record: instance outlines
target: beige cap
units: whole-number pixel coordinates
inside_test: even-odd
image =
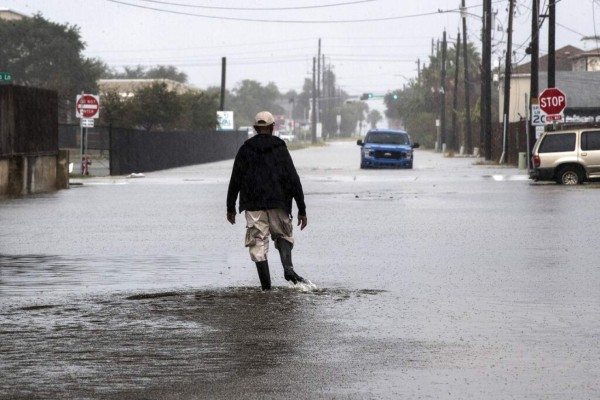
[[[255,119],[255,126],[269,126],[274,124],[274,119],[271,113],[267,111],[263,111],[256,114]]]

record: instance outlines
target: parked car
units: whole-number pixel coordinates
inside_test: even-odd
[[[401,130],[384,130],[374,129],[368,131],[365,137],[364,141],[359,139],[356,144],[361,146],[361,157],[360,168],[413,168],[413,149],[419,147],[419,143],[413,143],[408,132]]]
[[[534,146],[532,153],[533,168],[528,176],[535,181],[555,181],[560,184],[575,185],[594,178],[600,178],[600,128],[578,128],[544,132]]]
[[[287,143],[288,143],[292,142],[296,140],[296,136],[291,132],[287,131],[281,131],[278,136]]]

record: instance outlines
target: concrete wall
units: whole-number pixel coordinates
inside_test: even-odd
[[[54,191],[58,189],[65,189],[69,187],[69,181],[68,164],[69,160],[67,151],[60,151],[58,155],[22,156],[13,156],[0,158],[0,195],[22,195]]]
[[[52,191],[68,187],[68,154],[58,151],[58,116],[57,95],[55,91],[12,85],[0,85],[0,195],[21,195]]]
[[[4,159],[0,159],[0,195],[4,195],[8,194],[8,190],[9,170],[9,164],[8,160]]]
[[[46,192],[56,190],[57,156],[40,156],[38,157],[28,157],[28,162],[32,164],[29,167],[31,172],[28,175],[28,192],[33,193]]]
[[[66,149],[60,149],[56,162],[56,189],[69,189],[69,151]]]

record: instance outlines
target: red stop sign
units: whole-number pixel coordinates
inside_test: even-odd
[[[561,114],[564,110],[566,106],[566,96],[562,91],[557,88],[547,88],[540,94],[539,99],[539,103],[540,109],[548,115],[554,115]]]
[[[99,100],[98,96],[92,95],[85,94],[81,95],[78,95],[76,101],[76,113],[78,118],[97,118],[99,111]]]

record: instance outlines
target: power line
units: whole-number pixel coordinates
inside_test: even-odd
[[[362,62],[366,63],[377,62],[379,63],[384,62],[403,62],[414,63],[416,59],[401,59],[390,57],[383,58],[383,56],[378,56],[382,58],[375,58],[370,56],[367,58],[361,57],[357,58],[353,56],[346,56],[342,55],[338,56],[328,53],[330,58],[335,61],[340,62],[348,61],[355,62]]]
[[[368,48],[404,48],[411,47],[420,48],[422,45],[415,44],[413,40],[425,38],[429,40],[431,36],[423,37],[382,37],[346,37],[342,38],[332,37],[324,37],[330,43],[328,47],[333,49],[340,48],[360,48],[363,46],[368,46]],[[223,49],[232,48],[259,46],[264,46],[264,41],[259,42],[239,43],[226,45],[222,44],[207,46],[187,47],[173,48],[151,48],[139,49],[139,48],[123,50],[107,50],[89,51],[88,54],[102,54],[113,53],[111,54],[125,53],[132,54],[130,53],[160,52],[165,51],[174,52],[204,50],[210,50],[212,49],[219,50],[219,54],[223,54]],[[387,44],[375,44],[369,43],[361,45],[331,44],[331,41],[340,40],[346,42],[357,39],[374,40],[380,41],[385,40]],[[318,38],[300,38],[296,39],[273,41],[269,42],[272,45],[301,42],[314,42]],[[412,40],[413,44],[389,44],[395,40],[404,40],[406,39]],[[308,47],[300,47],[303,49]]]
[[[183,48],[164,48],[140,49],[118,50],[103,50],[91,52],[91,54],[112,53],[132,53],[149,52],[172,51],[188,51],[212,49],[218,49],[221,53],[224,48],[246,47],[255,46],[264,46],[264,41],[259,42],[241,43],[225,45],[221,44],[210,46],[187,47]],[[271,45],[278,44],[307,41],[306,42],[316,40],[313,38],[303,38],[299,39],[295,39],[275,41],[270,42]]]
[[[148,10],[180,15],[211,19],[252,22],[271,23],[306,24],[316,24],[347,23],[373,22],[382,21],[388,21],[437,15],[439,14],[439,11],[401,16],[386,17],[366,19],[336,20],[283,20],[265,19],[249,18],[231,17],[207,15],[183,12],[164,9],[134,4],[118,0],[104,0],[114,3]]]
[[[297,57],[292,57],[285,59],[271,59],[267,58],[253,59],[244,59],[227,61],[229,65],[261,65],[289,63],[296,63],[308,61],[310,56],[301,56]],[[203,66],[210,67],[220,65],[221,61],[217,60],[215,61],[185,62],[179,63],[171,63],[170,65],[181,67],[199,67]],[[152,65],[157,64],[154,62],[146,62],[142,63],[138,63],[135,65]],[[132,66],[129,64],[121,64],[117,65],[113,65],[113,67],[127,67]]]
[[[344,6],[376,1],[378,0],[360,0],[349,2],[337,3],[321,5],[309,6],[280,7],[222,7],[214,6],[196,5],[170,2],[166,1],[152,0],[137,0],[142,2],[154,3],[172,6],[206,9],[222,10],[251,11],[268,11],[291,10],[311,9]]]

